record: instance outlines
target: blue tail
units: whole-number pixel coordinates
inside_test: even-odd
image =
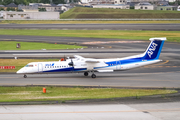
[[[144,52],[144,56],[142,57],[144,60],[159,59],[160,54],[165,40],[167,39],[165,38],[151,38],[149,39],[151,42],[148,47],[145,53]]]

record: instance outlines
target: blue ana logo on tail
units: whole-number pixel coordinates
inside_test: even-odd
[[[145,55],[144,54],[143,59],[149,60],[152,59],[158,59],[161,52],[162,47],[164,43],[164,41],[160,40],[153,40],[150,44],[150,45],[147,49]]]
[[[148,53],[149,58],[151,58],[151,57],[156,49],[156,47],[159,45],[153,42],[149,49],[147,53]]]

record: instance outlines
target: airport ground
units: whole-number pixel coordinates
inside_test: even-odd
[[[76,119],[81,120],[108,120],[110,119],[117,120],[121,119],[126,120],[157,120],[179,120],[180,118],[180,102],[158,103],[150,103],[122,104],[117,102],[113,103],[105,103],[101,102],[103,103],[85,104],[66,104],[56,105],[58,104],[52,105],[6,105],[0,106],[0,115],[1,119],[12,120],[42,120],[47,120],[51,119],[56,120],[62,119],[63,120],[67,119],[72,120]]]
[[[76,30],[156,30],[161,31],[159,30],[166,31],[179,31],[180,29],[180,24],[178,23],[170,23],[166,24],[160,23],[155,24],[141,23],[136,24],[132,23],[125,24],[121,23],[123,24],[0,24],[0,28],[3,29],[60,29],[69,30],[67,29]]]
[[[105,74],[103,73],[97,73],[97,78],[93,79],[90,77],[84,77],[82,73],[76,74],[77,73],[69,74],[60,74],[38,75],[28,75],[28,78],[24,79],[22,75],[10,74],[0,74],[0,84],[5,86],[44,85],[75,86],[106,86],[113,87],[156,88],[165,88],[178,89],[180,85],[179,81],[180,63],[180,43],[173,43],[165,42],[160,59],[164,60],[157,64],[151,66],[147,66],[132,70]],[[166,120],[175,119],[180,119],[180,106],[179,99],[173,100],[173,97],[169,98],[163,98],[168,101],[164,101],[159,98],[155,103],[154,99],[147,99],[146,102],[135,100],[134,99],[128,102],[122,102],[119,100],[112,102],[105,102],[77,104],[66,104],[44,105],[0,105],[0,118],[7,119],[50,119],[48,118],[57,119],[117,119],[146,119],[150,120],[155,119],[159,120],[160,119]],[[56,58],[62,57],[65,55],[71,56],[75,54],[81,55],[85,57],[102,58],[120,57],[124,57],[141,53],[145,50],[149,43],[148,41],[130,41],[115,39],[111,39],[81,38],[59,37],[39,37],[35,36],[31,37],[27,36],[6,36],[2,35],[0,39],[18,39],[22,41],[48,41],[50,38],[53,42],[61,40],[63,42],[76,42],[80,43],[85,42],[91,42],[87,44],[89,48],[84,50],[77,50],[53,51],[49,50],[27,51],[0,51],[1,58],[14,58],[15,56],[19,58],[49,58],[47,57]],[[92,44],[97,42],[98,40],[99,44]],[[112,43],[111,41],[117,41]]]

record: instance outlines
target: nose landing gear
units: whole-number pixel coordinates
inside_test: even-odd
[[[27,78],[27,75],[22,76],[25,78]]]

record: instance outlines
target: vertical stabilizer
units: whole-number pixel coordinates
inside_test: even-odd
[[[148,60],[155,59],[159,59],[160,54],[165,40],[166,40],[165,36],[164,38],[151,38],[149,39],[151,42],[148,47],[144,54],[143,59]]]

